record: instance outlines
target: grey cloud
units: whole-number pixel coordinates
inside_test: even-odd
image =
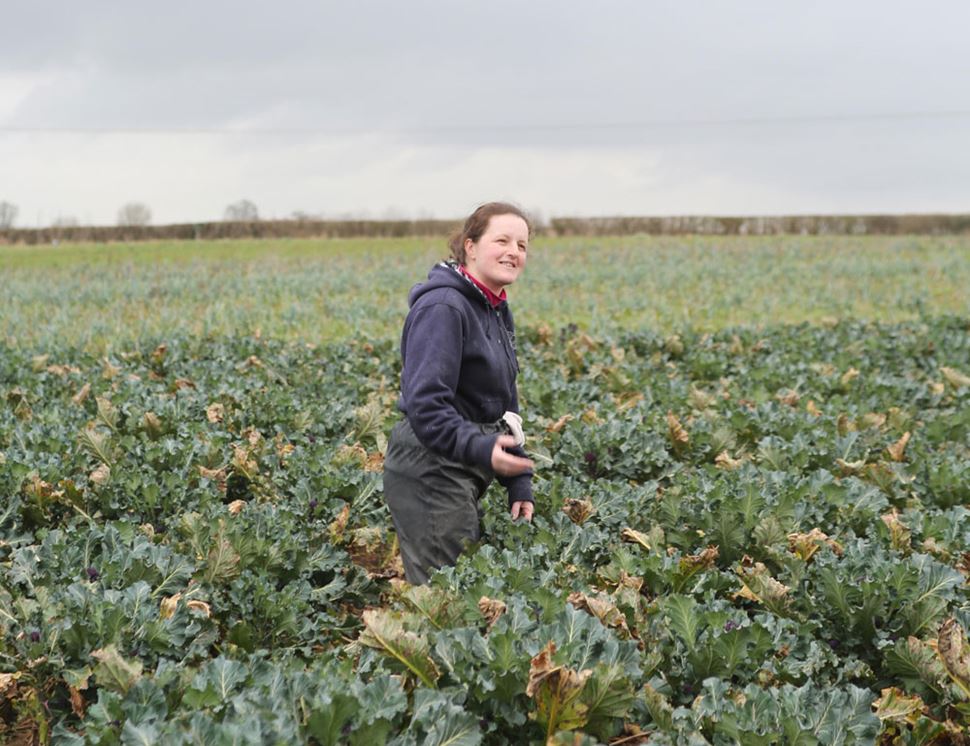
[[[0,33],[0,87],[5,75],[44,78],[0,126],[87,128],[256,128],[282,131],[273,135],[173,135],[171,152],[206,153],[208,167],[257,161],[256,175],[224,166],[227,199],[258,187],[288,196],[293,172],[274,174],[275,163],[285,163],[316,189],[315,172],[326,174],[328,187],[338,191],[358,179],[397,179],[405,192],[412,172],[427,188],[426,205],[447,201],[448,183],[434,196],[435,175],[459,163],[495,149],[527,163],[584,162],[617,163],[625,152],[651,173],[624,172],[627,188],[658,189],[668,184],[686,204],[693,183],[729,184],[758,196],[778,194],[771,209],[862,209],[926,209],[970,200],[970,155],[966,155],[970,118],[852,119],[853,115],[970,109],[970,55],[965,52],[970,6],[962,2],[824,2],[814,3],[612,0],[597,3],[424,0],[340,2],[169,2],[165,4],[37,1],[6,7]],[[110,134],[96,137],[98,158],[126,158],[131,140]],[[35,170],[59,172],[55,163],[45,164],[45,135],[30,139],[37,195],[47,193]],[[598,204],[608,204],[610,184],[577,181],[575,204],[586,203],[581,190],[598,190]],[[717,211],[719,195],[698,191],[698,210]],[[529,178],[531,199],[541,203],[542,168]],[[406,153],[407,165],[382,168],[397,153]],[[848,115],[847,120],[821,121],[825,115]],[[291,207],[313,208],[312,197]],[[152,180],[150,172],[130,178]],[[353,187],[362,195],[371,184]]]
[[[573,124],[653,120],[908,110],[970,104],[970,94],[957,94],[953,82],[970,74],[961,31],[970,14],[962,4],[923,5],[914,24],[915,5],[825,3],[798,11],[772,3],[688,3],[605,2],[589,6],[554,2],[469,4],[425,1],[404,3],[170,3],[150,9],[139,3],[42,4],[16,10],[0,46],[4,69],[62,69],[67,74],[65,87],[38,91],[10,118],[13,123],[39,126],[212,127],[256,118],[269,126],[400,129],[405,140],[453,139],[460,143],[514,142],[519,132],[489,131],[493,125]],[[560,131],[555,139],[586,145],[588,131]],[[610,134],[614,142],[638,144],[640,135],[618,129]],[[458,128],[458,134],[441,133],[435,126]],[[547,139],[522,134],[530,145]]]

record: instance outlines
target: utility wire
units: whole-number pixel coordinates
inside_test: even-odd
[[[705,127],[767,125],[811,124],[970,118],[970,110],[891,112],[865,114],[804,115],[711,119],[663,119],[621,122],[579,123],[570,124],[558,123],[472,125],[468,124],[394,127],[390,128],[356,127],[261,127],[251,128],[229,127],[170,127],[34,126],[0,125],[0,134],[81,135],[233,135],[256,136],[293,135],[435,134],[478,132],[612,131],[681,127]]]

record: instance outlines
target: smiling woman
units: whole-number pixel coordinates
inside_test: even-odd
[[[504,289],[516,280],[525,266],[531,227],[525,215],[514,205],[494,202],[479,206],[449,244],[453,259],[433,266],[427,281],[412,288],[401,344],[403,364],[399,408],[406,417],[392,430],[384,465],[384,493],[396,529],[408,582],[423,584],[434,569],[454,564],[467,543],[480,540],[480,499],[495,476],[508,491],[511,518],[531,520],[534,505],[531,488],[532,464],[523,451],[516,387],[517,364],[513,321]]]

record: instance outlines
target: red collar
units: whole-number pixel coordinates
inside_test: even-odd
[[[493,308],[494,308],[507,299],[506,291],[503,289],[500,295],[497,295],[490,289],[467,271],[464,265],[459,265],[458,269],[464,276],[468,278],[483,292]]]

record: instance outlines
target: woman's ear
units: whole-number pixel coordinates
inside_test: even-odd
[[[470,251],[474,246],[474,242],[470,238],[466,238],[464,244],[464,249],[465,253],[466,261],[474,260],[474,254]]]

